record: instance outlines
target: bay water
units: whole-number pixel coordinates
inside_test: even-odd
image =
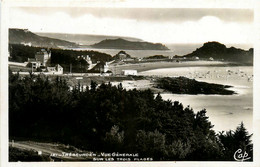
[[[195,112],[199,111],[205,108],[207,111],[207,115],[209,119],[214,126],[213,130],[219,131],[234,130],[242,121],[247,129],[251,134],[253,131],[253,66],[244,66],[242,67],[186,67],[170,68],[158,69],[146,71],[139,73],[139,75],[146,75],[153,76],[151,75],[166,77],[172,77],[183,76],[201,81],[220,84],[233,86],[230,89],[235,91],[237,93],[233,95],[205,95],[201,94],[195,95],[187,95],[167,93],[161,94],[162,98],[165,100],[178,101],[182,103],[184,107],[190,106]]]

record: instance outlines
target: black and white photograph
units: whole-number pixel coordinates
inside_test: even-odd
[[[192,7],[165,5],[120,5],[123,1],[112,2],[107,7],[105,2],[99,1],[102,5],[93,5],[86,3],[79,5],[73,2],[61,5],[46,5],[47,3],[33,5],[9,5],[4,20],[1,17],[2,33],[6,32],[6,41],[0,40],[6,50],[4,56],[1,52],[1,60],[7,60],[5,67],[6,81],[6,89],[1,88],[1,94],[5,93],[6,100],[1,100],[1,104],[7,101],[6,110],[1,109],[1,116],[6,116],[7,120],[5,126],[1,126],[1,134],[5,134],[7,151],[3,153],[9,163],[14,164],[50,162],[55,163],[61,162],[110,163],[120,162],[121,164],[133,162],[137,165],[141,163],[176,162],[215,162],[255,165],[255,142],[257,141],[254,121],[255,109],[254,95],[256,90],[255,79],[256,54],[255,49],[256,34],[254,1],[226,7]]]

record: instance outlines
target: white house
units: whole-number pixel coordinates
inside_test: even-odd
[[[137,74],[137,70],[122,70],[122,73],[120,74],[125,75],[132,75],[136,76]]]
[[[28,58],[28,61],[27,66],[32,68],[33,71],[37,69],[38,68],[40,68],[41,64],[41,62],[36,60],[35,58]]]
[[[52,74],[63,74],[63,70],[62,65],[61,67],[58,63],[55,67],[47,67],[47,73]]]

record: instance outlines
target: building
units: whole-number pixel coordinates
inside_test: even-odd
[[[87,62],[88,66],[88,70],[92,69],[96,64],[93,64],[90,56],[88,55],[80,55],[82,56],[77,56],[77,60],[83,60]]]
[[[63,67],[58,64],[53,67],[50,67],[51,52],[49,51],[44,50],[46,49],[41,49],[41,51],[40,51],[35,54],[35,58],[28,58],[28,61],[27,66],[32,68],[32,72],[37,72],[47,74],[63,74]]]
[[[55,66],[58,73],[63,74],[63,67],[58,64]]]
[[[56,71],[56,68],[54,67],[47,67],[47,72],[49,73],[53,73],[53,75]]]
[[[41,66],[47,66],[47,64],[51,57],[51,52],[49,51],[44,50],[46,49],[40,49],[42,50],[38,52],[35,54],[35,58],[37,62],[38,60],[41,64]]]
[[[120,74],[125,75],[131,75],[136,76],[137,74],[137,70],[122,70],[122,73]]]
[[[80,59],[81,59],[85,60],[90,66],[92,63],[91,57],[88,55],[80,55],[82,56],[77,56],[78,61]]]
[[[41,63],[37,61],[31,61],[30,64],[31,67],[34,72],[37,68],[40,68],[40,65]]]
[[[28,58],[28,62],[27,66],[32,68],[32,71],[36,71],[37,68],[40,68],[41,64],[42,63],[38,61],[37,62],[35,58]]]
[[[49,52],[44,49],[40,49],[42,50],[40,51],[35,54],[35,58],[28,58],[28,62],[27,66],[32,68],[32,71],[34,71],[38,68],[46,67],[50,60],[51,56],[51,52],[49,50]]]
[[[52,74],[63,74],[63,67],[58,64],[54,67],[47,67],[47,73]]]
[[[90,71],[92,72],[105,73],[108,71],[109,71],[109,67],[107,63],[108,62],[98,62]]]

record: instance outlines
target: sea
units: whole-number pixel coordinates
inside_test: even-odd
[[[174,55],[182,56],[191,53],[197,49],[203,46],[204,45],[199,43],[193,44],[180,44],[176,43],[178,44],[164,44],[170,49],[168,50],[123,50],[131,56],[134,57],[138,58],[142,58],[150,56],[158,55],[171,56],[176,56]],[[72,48],[73,50],[92,50],[101,52],[109,54],[112,56],[116,55],[119,51],[122,51],[119,49],[103,49],[87,47],[83,47],[81,48]],[[253,45],[249,44],[228,44],[225,46],[229,47],[234,46],[234,47],[242,49],[247,50],[253,47]],[[67,48],[67,49],[71,49],[71,48]]]
[[[195,113],[203,109],[206,109],[209,120],[214,125],[213,129],[219,132],[230,130],[234,130],[242,121],[247,129],[251,134],[253,131],[253,66],[242,66],[240,67],[185,67],[157,69],[153,70],[145,71],[138,74],[143,75],[153,76],[151,75],[166,77],[171,77],[184,76],[193,79],[210,83],[214,83],[232,86],[231,90],[233,90],[237,93],[233,95],[205,95],[201,94],[195,95],[185,95],[179,94],[165,93],[161,94],[164,100],[178,101],[182,103],[184,107],[189,107],[193,109]]]

